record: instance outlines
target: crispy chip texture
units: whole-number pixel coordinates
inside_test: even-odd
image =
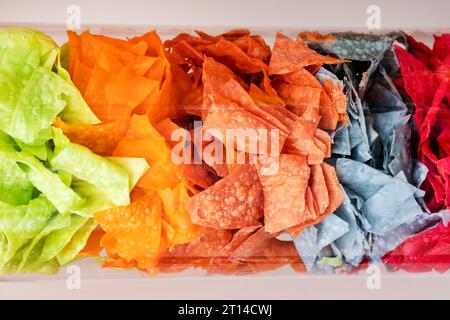
[[[346,97],[339,81],[319,75],[322,65],[341,63],[345,61],[318,53],[299,40],[292,40],[279,32],[272,51],[262,36],[253,34],[248,29],[236,29],[215,36],[198,30],[195,35],[183,33],[162,43],[155,31],[127,40],[116,39],[87,32],[78,35],[69,31],[69,73],[90,107],[103,123],[90,126],[74,126],[58,120],[54,123],[72,139],[103,155],[145,159],[149,166],[132,191],[131,205],[98,212],[96,217],[103,231],[90,241],[85,254],[94,252],[95,243],[106,249],[107,257],[104,267],[137,268],[150,273],[179,271],[192,267],[205,268],[209,273],[242,274],[271,270],[286,265],[303,270],[302,264],[292,241],[281,241],[274,237],[287,230],[300,232],[307,226],[318,222],[337,208],[342,200],[342,193],[333,168],[322,162],[331,155],[331,138],[325,130],[334,130],[341,121],[346,126]],[[173,163],[174,149],[183,153],[183,163]],[[192,135],[203,133],[209,140],[197,144]],[[236,132],[244,131],[246,136],[241,140],[229,135],[230,130]],[[202,120],[201,127],[196,127],[197,120]]]

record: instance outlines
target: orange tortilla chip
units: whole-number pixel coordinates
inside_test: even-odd
[[[124,136],[128,125],[128,120],[125,120],[108,123],[104,123],[92,125],[70,124],[64,123],[61,119],[57,118],[55,121],[54,125],[62,130],[63,132],[73,143],[80,144],[88,148],[95,153],[104,156],[111,156],[114,150]]]
[[[163,217],[174,230],[175,234],[173,238],[173,244],[175,245],[192,242],[196,238],[204,231],[203,228],[192,223],[188,212],[186,208],[185,203],[189,198],[186,187],[182,184],[179,184],[175,189],[166,189],[158,191],[158,195],[160,196],[164,210]]]
[[[137,115],[135,114],[131,116],[130,121],[125,134],[125,138],[132,139],[141,139],[152,138],[159,142],[158,144],[162,145],[161,137],[159,133],[150,123],[149,118],[144,115]]]
[[[120,206],[96,213],[95,218],[106,233],[101,242],[102,247],[106,248],[110,253],[119,256],[127,261],[135,261],[138,268],[149,268],[153,266],[157,263],[160,253],[161,231],[161,221],[162,209],[161,202],[156,193],[147,192],[149,193],[127,206]]]
[[[84,98],[96,115],[104,122],[116,121],[121,119],[130,115],[133,109],[143,101],[159,84],[157,81],[148,79],[142,76],[136,74],[126,67],[122,67],[114,72],[111,72],[97,65],[92,70],[92,75],[86,88]]]
[[[160,247],[159,251],[160,255],[161,256],[169,249],[173,247],[174,244],[175,232],[174,228],[163,219],[161,221],[161,234]]]
[[[172,135],[174,131],[179,130],[185,130],[180,127],[171,120],[168,118],[166,118],[159,122],[159,123],[155,124],[155,128],[164,138],[168,145],[172,146],[176,144],[178,142],[176,141],[172,141]]]
[[[92,68],[91,68],[84,64],[79,60],[75,60],[73,67],[72,78],[72,80],[75,85],[78,89],[82,95],[84,94],[88,85],[90,79],[92,75]]]
[[[161,55],[164,49],[163,43],[158,35],[155,30],[153,30],[148,32],[141,36],[137,37],[131,39],[130,42],[133,43],[145,42],[147,45],[147,49],[146,54],[150,56],[157,56]]]
[[[98,57],[105,53],[116,58],[118,61],[138,75],[144,75],[146,72],[155,61],[155,57],[144,56],[131,53],[118,46],[114,45],[110,42],[104,41],[105,37],[101,38],[84,31],[81,36],[81,55],[80,60],[90,67],[94,67],[97,61]]]
[[[167,188],[171,189],[176,187],[181,181],[181,180],[174,168],[172,164],[165,163],[161,162],[157,162],[152,164],[145,174],[141,177],[137,184],[138,187],[148,190],[158,191]]]
[[[183,99],[181,103],[182,106],[187,114],[199,116],[201,117],[203,113],[203,85],[201,85],[196,88],[187,94]]]
[[[99,255],[103,248],[102,247],[100,243],[102,238],[105,234],[105,233],[98,225],[90,235],[88,240],[85,246],[80,252],[77,257],[94,257]]]
[[[68,40],[70,54],[69,55],[69,74],[73,77],[74,72],[75,62],[79,60],[81,56],[81,40],[77,33],[73,31],[68,30],[67,33],[69,41]]]

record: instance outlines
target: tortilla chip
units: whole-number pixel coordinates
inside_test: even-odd
[[[106,233],[101,242],[102,247],[106,248],[111,253],[119,256],[127,261],[135,261],[139,268],[148,268],[153,266],[158,262],[161,236],[161,221],[162,209],[161,202],[156,193],[148,192],[146,195],[138,199],[126,207],[120,206],[96,213],[95,218]]]
[[[336,64],[341,63],[346,61],[327,56],[322,55],[309,48],[306,44],[291,39],[281,33],[277,33],[277,34],[270,61],[269,68],[269,75],[290,73],[311,65]]]
[[[64,123],[61,119],[57,118],[55,121],[54,125],[62,130],[65,135],[74,143],[83,145],[93,151],[93,152],[102,156],[111,156],[114,150],[124,136],[128,125],[128,119],[109,123],[104,123],[92,125],[70,124]]]
[[[331,166],[325,163],[322,163],[321,166],[327,187],[328,191],[329,199],[329,205],[323,214],[323,215],[327,215],[333,213],[337,209],[344,199],[344,195],[337,177],[335,169]]]
[[[180,184],[173,189],[166,189],[158,191],[158,195],[160,196],[163,206],[164,211],[163,216],[164,220],[173,228],[175,233],[171,244],[176,245],[190,242],[199,236],[204,231],[202,227],[193,224],[186,209],[185,204],[189,197],[186,188],[183,184]]]
[[[219,181],[211,187],[187,200],[186,205],[193,222],[200,225],[212,228],[223,229],[235,229],[260,225],[259,221],[263,215],[263,195],[261,186],[259,182],[258,175],[254,166],[248,165],[242,165],[225,178]]]
[[[305,211],[305,193],[310,173],[310,169],[306,161],[306,157],[293,155],[281,154],[279,161],[279,167],[276,173],[268,175],[259,174],[260,179],[264,195],[264,214],[265,230],[271,233],[275,233],[299,224],[306,220]]]

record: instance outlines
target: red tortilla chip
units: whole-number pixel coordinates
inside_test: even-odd
[[[326,215],[333,213],[340,205],[344,198],[344,194],[342,190],[341,186],[338,180],[335,169],[331,166],[323,162],[321,165],[328,191],[329,199],[329,205],[323,214]]]
[[[207,166],[211,168],[215,172],[217,176],[222,177],[226,177],[229,173],[229,169],[227,163],[227,158],[225,145],[219,140],[214,137],[211,142],[204,145],[203,150],[203,160]]]
[[[152,164],[145,174],[141,177],[137,184],[138,187],[148,190],[158,191],[167,188],[171,189],[176,187],[181,181],[181,179],[174,169],[173,163],[155,162],[157,163]],[[148,148],[149,146],[147,145],[143,148]]]
[[[233,261],[242,263],[246,262],[253,257],[255,257],[255,254],[263,247],[268,244],[275,235],[265,230],[265,227],[261,227],[254,233],[243,242],[233,253],[230,258]]]
[[[254,272],[264,272],[278,269],[289,264],[298,272],[305,272],[306,269],[302,262],[293,242],[291,241],[281,241],[273,238],[265,245],[259,251],[255,252],[254,256],[247,260],[248,267]]]
[[[284,74],[294,72],[300,69],[311,65],[334,64],[345,62],[346,61],[327,56],[322,55],[309,48],[306,44],[291,39],[280,33],[277,34],[270,61],[269,68],[269,75],[280,74]]]
[[[320,96],[320,108],[319,110],[321,118],[319,124],[319,128],[326,130],[335,130],[340,119],[339,114],[334,103],[325,90],[323,89]]]
[[[226,65],[231,69],[236,72],[248,74],[258,73],[267,68],[267,65],[260,60],[252,57],[248,55],[240,48],[234,43],[224,39],[220,39],[217,43],[209,45],[203,48],[203,52],[207,55],[214,58],[217,61]]]
[[[231,79],[222,87],[220,92],[222,95],[238,103],[241,107],[250,112],[259,118],[266,122],[270,124],[275,128],[277,128],[283,133],[287,136],[289,132],[289,128],[276,116],[269,112],[267,112],[256,105],[249,93],[248,93],[235,80]],[[283,115],[279,115],[277,116],[283,117]]]
[[[292,241],[282,241],[275,239],[273,234],[266,232],[265,228],[261,228],[245,240],[234,252],[229,259],[235,262],[235,266],[240,266],[240,269],[233,270],[235,274],[261,272],[274,270],[289,264],[295,266],[297,270],[304,270],[299,256]],[[242,267],[244,263],[245,268]]]
[[[195,48],[190,44],[186,41],[184,40],[177,43],[177,44],[173,46],[173,50],[184,59],[190,60],[193,64],[197,64],[200,65],[204,62],[204,57],[202,53],[201,53]]]
[[[223,33],[216,36],[213,36],[206,33],[200,30],[195,30],[195,33],[202,39],[206,41],[213,42],[213,43],[217,42],[223,38],[229,41],[234,41],[242,37],[250,35],[250,30],[245,28],[239,28],[237,29],[233,29]]]
[[[267,45],[262,37],[257,35],[255,36],[245,35],[232,42],[235,44],[250,57],[265,61],[270,58],[271,52],[270,47]]]
[[[203,111],[202,118],[205,119],[207,115],[212,104],[212,100],[213,100],[215,96],[230,79],[233,79],[239,81],[236,75],[228,68],[224,65],[215,61],[214,59],[206,57],[203,64],[203,68],[202,79],[204,87],[203,94]]]
[[[187,184],[190,186],[190,190],[196,193],[203,190],[208,188],[214,184],[218,179],[211,174],[206,167],[208,165],[201,163],[203,164],[197,164],[191,163],[193,164],[185,164],[181,165],[183,177],[187,180]]]
[[[313,107],[319,107],[320,103],[322,90],[317,88],[307,86],[303,86],[288,84],[282,84],[277,88],[280,95],[284,100],[288,106],[291,111],[298,116],[301,116],[308,108]]]
[[[167,252],[165,254],[160,260],[158,265],[158,269],[163,272],[177,272],[192,267],[196,267],[207,268],[210,260],[219,250],[230,242],[232,238],[232,233],[228,230],[207,229],[206,231],[190,243],[176,246]]]
[[[282,105],[277,104],[273,99],[266,94],[258,87],[253,84],[251,84],[249,93],[256,105],[263,111],[270,114],[283,124],[284,127],[286,127],[289,133],[292,129],[293,125],[298,118],[295,114],[291,112]]]
[[[201,117],[203,114],[203,85],[201,85],[196,88],[187,94],[183,99],[181,103],[182,106],[187,114],[199,116]]]
[[[281,81],[289,84],[310,87],[320,89],[322,89],[322,86],[316,77],[311,72],[304,68],[301,68],[293,72],[281,75],[276,77],[277,81]]]
[[[231,274],[236,273],[238,269],[242,266],[242,264],[231,260],[231,257],[235,251],[240,247],[242,243],[252,235],[260,227],[247,227],[239,230],[234,234],[232,239],[229,243],[218,250],[214,255],[210,261],[208,267],[208,274]]]
[[[325,91],[328,95],[332,101],[336,110],[339,114],[346,114],[347,100],[347,98],[344,92],[343,93],[343,88],[339,81],[334,82],[330,79],[326,79],[324,83],[323,82],[323,87]]]
[[[259,221],[263,215],[263,195],[257,172],[254,166],[248,165],[242,165],[225,178],[219,181],[211,187],[187,200],[186,205],[190,214],[192,221],[197,224],[208,227],[220,229],[236,229],[259,225]]]
[[[310,186],[307,186],[305,196],[306,209],[305,210],[306,222],[304,222],[298,225],[292,227],[288,229],[289,233],[296,237],[308,226],[314,224],[314,221],[318,218],[320,214],[317,210],[317,206],[312,192]]]
[[[271,147],[266,136],[258,133],[262,132],[266,132],[268,137],[272,130],[278,130],[278,134],[280,142],[276,152],[279,152],[279,148],[282,147],[285,137],[282,131],[274,127],[270,124],[246,110],[238,104],[221,96],[216,96],[206,118],[203,127],[205,131],[211,129],[220,132],[223,140],[225,140],[228,130],[247,130],[245,131],[236,132],[237,134],[241,132],[246,134],[246,138],[242,143],[238,143],[237,138],[230,142],[236,143],[234,146],[237,150],[254,154],[267,154]],[[264,144],[267,148],[263,148]]]
[[[274,233],[285,230],[290,227],[300,224],[306,220],[305,211],[305,193],[310,173],[310,169],[306,161],[306,157],[293,155],[281,154],[279,161],[279,167],[277,173],[265,175],[261,174],[259,175],[264,195],[264,215],[265,229],[267,232]]]
[[[318,107],[311,107],[305,111],[301,117],[293,124],[293,128],[285,143],[284,151],[296,155],[306,156],[308,164],[320,164],[328,153],[327,147],[323,142],[322,145],[325,146],[325,150],[319,145],[316,142],[320,139],[314,139],[317,131],[317,125],[319,120]]]
[[[332,143],[330,135],[325,131],[320,129],[317,129],[315,133],[315,138],[319,139],[326,147],[326,152],[325,156],[326,158],[330,158],[331,156],[331,145]]]
[[[324,175],[322,171],[321,165],[311,165],[310,167],[311,169],[310,182],[309,184],[318,208],[318,213],[324,213],[329,206],[329,199],[327,186]]]

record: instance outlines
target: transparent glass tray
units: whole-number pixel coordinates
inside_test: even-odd
[[[67,299],[76,298],[183,299],[291,299],[314,298],[377,298],[382,299],[398,297],[407,298],[429,297],[438,298],[450,298],[450,272],[442,274],[435,272],[412,274],[401,271],[391,272],[377,268],[350,275],[317,275],[295,272],[289,267],[267,272],[246,276],[205,276],[205,271],[192,269],[177,273],[163,273],[152,276],[133,270],[103,269],[95,259],[88,258],[78,260],[63,268],[56,275],[18,275],[0,276],[0,299],[17,298]],[[89,29],[94,33],[99,33],[115,37],[133,37],[155,28],[163,40],[173,37],[181,32],[192,32],[195,28],[214,34],[230,29],[222,27],[207,27],[134,26],[94,25],[83,25],[83,29]],[[293,38],[300,32],[306,30],[317,30],[323,33],[350,30],[346,28],[331,29],[326,28],[251,28],[251,30],[263,36],[269,45],[273,44],[276,32],[280,31]],[[66,26],[62,24],[0,23],[0,27],[9,26],[24,26],[36,28],[50,35],[61,45],[66,41]],[[428,44],[432,43],[434,33],[444,32],[446,28],[420,30],[411,28],[407,30],[417,39]],[[74,274],[80,276],[80,286],[72,284]],[[351,31],[367,31],[367,29],[352,28]],[[376,31],[383,33],[394,29]]]

